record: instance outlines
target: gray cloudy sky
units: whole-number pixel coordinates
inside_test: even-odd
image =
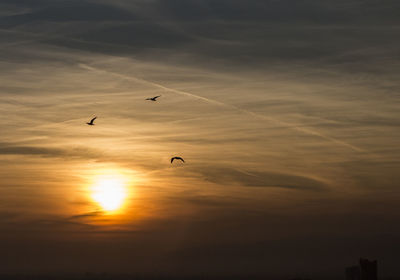
[[[378,258],[381,276],[399,275],[397,256],[399,249],[399,144],[400,2],[385,0],[346,1],[286,0],[243,1],[233,0],[82,0],[78,1],[44,0],[0,0],[0,242],[0,272],[113,272],[193,274],[254,274],[285,277],[343,277],[344,267],[355,263],[359,257]],[[122,202],[117,210],[107,211],[106,202],[96,198],[97,188],[108,183],[123,180]],[[168,162],[176,154],[185,158],[186,164]],[[105,197],[114,195],[121,186],[111,185],[112,193],[101,193]],[[84,124],[94,116],[99,116],[93,128]],[[154,95],[161,95],[157,102],[144,101]]]

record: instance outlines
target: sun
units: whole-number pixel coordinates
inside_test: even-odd
[[[117,176],[101,176],[97,179],[93,185],[92,190],[92,196],[93,200],[99,204],[104,211],[114,211],[119,209],[123,206],[124,202],[127,197],[127,190],[126,183],[123,177]]]

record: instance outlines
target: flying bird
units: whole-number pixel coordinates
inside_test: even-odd
[[[88,125],[94,125],[94,121],[96,120],[97,116],[93,118],[93,120],[92,118],[90,122],[87,122]]]
[[[184,163],[185,162],[183,158],[181,157],[179,157],[175,156],[177,157],[172,157],[171,160],[171,165],[175,159],[178,160],[180,160]]]
[[[153,97],[149,98],[146,98],[146,100],[155,101],[157,101],[157,98],[161,97],[161,95]]]

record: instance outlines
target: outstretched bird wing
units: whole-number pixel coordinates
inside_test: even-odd
[[[93,124],[93,123],[97,118],[97,116],[95,117],[92,119],[91,119],[90,123]]]
[[[185,162],[183,158],[179,157],[175,157],[171,158],[171,165],[172,163],[175,159],[180,160],[183,162]]]
[[[179,157],[176,158],[180,160],[183,162],[185,162],[183,158]]]
[[[162,96],[160,95],[158,96],[153,97],[149,98],[146,98],[146,100],[150,100],[154,101],[158,98]]]

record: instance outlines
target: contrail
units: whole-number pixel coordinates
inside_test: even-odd
[[[104,73],[111,74],[120,78],[130,80],[162,89],[166,91],[172,92],[183,95],[201,100],[206,102],[209,103],[220,106],[229,107],[237,110],[239,108],[217,101],[213,100],[203,97],[187,92],[166,87],[160,84],[139,78],[134,77],[121,74],[92,67],[85,64],[79,64],[79,66],[83,68],[91,71],[100,72]]]
[[[167,91],[197,99],[208,103],[223,107],[232,109],[252,116],[256,118],[262,119],[284,126],[286,126],[292,129],[311,135],[319,137],[342,146],[344,146],[358,152],[367,152],[360,148],[341,140],[328,136],[316,131],[304,127],[300,127],[294,124],[283,121],[260,114],[218,101],[200,96],[184,91],[171,88],[164,86],[160,84],[143,79],[105,70],[100,69],[84,64],[79,64],[80,67],[85,69],[91,71],[110,74],[123,79],[128,80],[134,81],[143,84],[148,85]]]

